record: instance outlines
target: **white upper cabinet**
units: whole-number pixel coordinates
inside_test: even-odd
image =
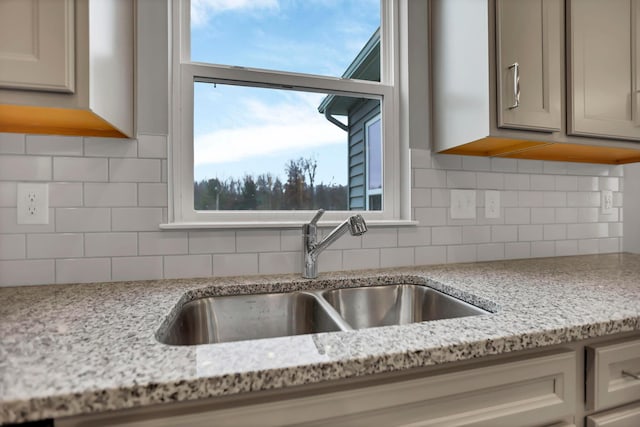
[[[564,5],[562,0],[496,0],[496,20],[498,112],[499,127],[546,131],[560,131],[562,122],[561,97],[562,65],[562,50],[564,22]]]
[[[0,87],[47,91],[74,92],[75,62],[74,40],[75,34],[74,9],[74,0],[1,0],[0,5]]]
[[[134,2],[127,0],[0,0],[0,132],[38,133],[114,137],[134,136]]]
[[[640,49],[638,28],[640,13],[640,2],[636,0],[575,0],[569,2],[570,19],[569,24],[569,68],[570,72],[569,127],[568,134],[625,139],[640,140],[639,83],[640,74],[638,49]]]

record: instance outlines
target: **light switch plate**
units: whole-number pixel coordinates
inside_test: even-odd
[[[17,224],[49,224],[49,205],[48,184],[36,183],[19,183],[17,186]]]
[[[451,200],[450,215],[452,219],[472,219],[476,218],[476,190],[451,190]]]
[[[608,190],[605,190],[601,192],[601,213],[606,215],[608,214],[612,214],[613,212],[613,195],[612,191]]]
[[[485,218],[489,219],[493,219],[500,218],[500,191],[488,190],[485,193]]]

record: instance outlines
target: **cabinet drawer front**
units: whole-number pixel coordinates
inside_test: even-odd
[[[634,340],[615,344],[591,346],[586,348],[587,364],[587,384],[586,395],[588,408],[598,410],[628,403],[640,399],[640,379],[633,378],[630,374],[640,375],[640,340]]]
[[[561,351],[538,357],[518,360],[411,380],[404,380],[296,398],[283,398],[274,402],[251,404],[238,403],[235,407],[215,409],[210,401],[188,411],[177,409],[166,409],[159,406],[144,409],[129,415],[102,415],[71,418],[57,421],[59,427],[100,426],[149,427],[181,425],[208,426],[215,420],[215,426],[282,426],[287,425],[370,426],[374,425],[397,426],[489,426],[493,427],[534,426],[555,422],[573,414],[575,409],[576,360],[575,351]]]
[[[619,408],[599,414],[587,417],[587,427],[635,427],[640,426],[640,403],[637,403]]]

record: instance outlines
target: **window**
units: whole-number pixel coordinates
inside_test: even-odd
[[[169,221],[175,225],[258,226],[299,224],[309,220],[312,210],[323,208],[329,211],[324,219],[342,220],[347,211],[361,210],[369,221],[400,220],[401,158],[398,125],[397,0],[354,0],[335,2],[314,2],[303,0],[261,0],[243,1],[199,0],[173,0],[173,105],[170,160],[170,194]]]

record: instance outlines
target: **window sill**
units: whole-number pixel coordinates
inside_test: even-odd
[[[274,228],[285,229],[291,229],[300,228],[309,221],[279,221],[277,222],[227,222],[221,223],[211,222],[207,223],[195,222],[172,223],[160,224],[160,229],[165,230],[185,230],[208,229],[270,229]],[[413,227],[418,225],[418,221],[408,220],[371,220],[366,222],[368,227],[372,228],[383,227]],[[342,221],[319,221],[318,227],[323,228],[334,227],[340,224]]]

